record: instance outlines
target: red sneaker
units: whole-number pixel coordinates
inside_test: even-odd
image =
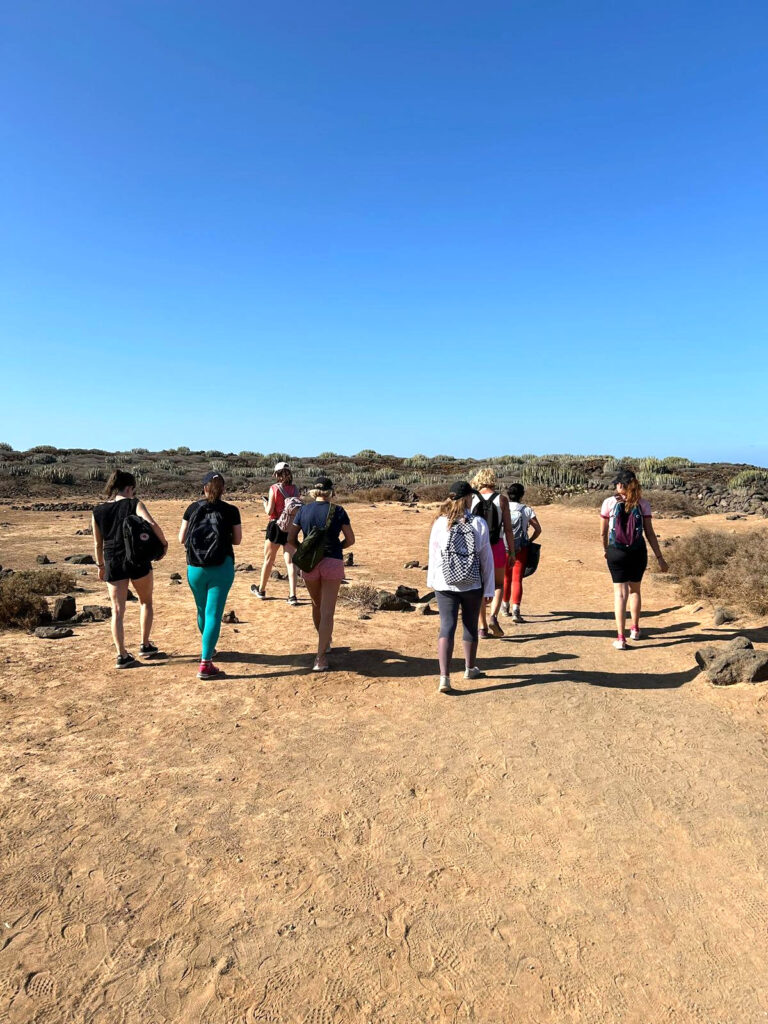
[[[215,666],[212,661],[207,662],[201,661],[197,676],[200,680],[208,680],[222,675],[222,671]]]

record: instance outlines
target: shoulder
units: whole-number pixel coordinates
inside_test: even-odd
[[[335,516],[343,518],[347,520],[349,519],[348,513],[345,508],[341,505],[336,505]]]
[[[608,518],[615,507],[617,503],[617,499],[614,495],[605,499],[602,504],[600,512],[601,517]]]
[[[480,516],[473,516],[470,521],[473,529],[480,534],[489,534],[489,529],[487,523],[484,517]]]
[[[228,515],[232,518],[235,523],[239,523],[241,517],[239,508],[235,504],[223,502],[224,506]]]
[[[527,514],[529,518],[535,518],[536,516],[535,510],[529,506],[525,506],[524,509],[525,513]]]
[[[186,509],[183,514],[182,518],[188,521],[192,514],[197,507],[200,502],[196,501],[190,504]]]

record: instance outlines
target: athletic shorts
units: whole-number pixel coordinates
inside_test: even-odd
[[[505,568],[507,564],[507,551],[504,544],[504,542],[501,538],[496,544],[492,545],[493,563],[495,568]]]
[[[312,571],[302,573],[303,578],[310,581],[319,580],[335,580],[340,581],[345,578],[344,564],[342,559],[328,557],[324,557]]]
[[[285,545],[288,538],[287,532],[280,529],[276,520],[270,520],[266,529],[266,539],[274,544]]]
[[[110,561],[105,558],[105,582],[114,583],[124,580],[138,580],[143,578],[153,571],[151,563],[146,563],[139,565],[132,565],[119,561]]]
[[[640,583],[647,568],[648,558],[647,548],[644,543],[635,550],[625,550],[609,546],[606,551],[606,559],[613,583]]]

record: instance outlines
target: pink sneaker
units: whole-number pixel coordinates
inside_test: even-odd
[[[197,676],[200,680],[208,680],[222,675],[222,671],[215,666],[212,661],[207,662],[201,661]]]
[[[630,633],[630,639],[634,641],[639,641],[642,639],[641,632],[640,628],[631,628]]]

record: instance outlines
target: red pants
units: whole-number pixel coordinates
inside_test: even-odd
[[[529,549],[527,545],[515,551],[515,559],[512,567],[506,567],[503,591],[503,601],[509,603],[511,594],[511,604],[520,605],[523,592],[523,576],[527,563]]]

